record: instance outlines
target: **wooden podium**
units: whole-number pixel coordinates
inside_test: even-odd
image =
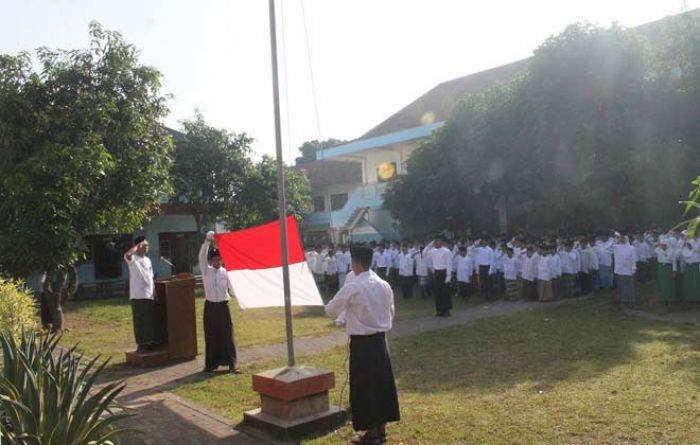
[[[156,280],[155,285],[157,322],[165,345],[157,350],[140,353],[133,351],[126,352],[126,363],[131,366],[142,367],[149,367],[162,366],[170,363],[195,359],[197,354],[196,316],[194,291],[195,285],[195,278],[193,274],[184,273],[170,278]]]

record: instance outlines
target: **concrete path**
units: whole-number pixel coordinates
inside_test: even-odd
[[[239,431],[228,421],[189,401],[184,400],[169,391],[183,384],[199,381],[208,377],[200,372],[203,367],[203,356],[199,355],[197,360],[150,370],[128,368],[124,366],[111,370],[107,376],[109,381],[124,379],[128,385],[118,400],[123,405],[133,409],[137,415],[133,421],[134,426],[145,433],[126,442],[130,445],[154,445],[159,444],[190,445],[234,444],[239,445],[275,443],[264,437],[254,437]],[[560,305],[576,300],[566,300],[545,304],[534,302],[508,302],[500,301],[456,312],[448,318],[425,317],[397,322],[389,338],[401,337],[468,324],[476,320]],[[343,329],[331,333],[313,337],[295,337],[295,349],[297,357],[320,354],[347,343],[347,335]],[[286,358],[286,343],[245,348],[238,351],[239,364],[244,364]]]

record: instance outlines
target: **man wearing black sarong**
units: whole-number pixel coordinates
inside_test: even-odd
[[[345,314],[347,330],[350,337],[350,400],[353,428],[364,433],[352,437],[352,444],[381,444],[386,442],[386,423],[399,420],[399,406],[395,383],[385,333],[391,329],[395,311],[393,292],[389,284],[371,270],[373,251],[366,247],[352,247],[351,252],[352,270],[355,277],[349,280],[326,307],[326,312],[331,315]]]
[[[141,353],[154,350],[165,341],[161,334],[161,327],[157,315],[154,294],[154,278],[152,264],[147,255],[150,246],[143,236],[139,236],[134,239],[134,246],[123,255],[128,266],[129,272],[129,294],[132,311],[134,335],[137,346],[137,352]]]
[[[205,292],[205,303],[203,319],[205,339],[205,365],[204,372],[212,372],[219,366],[228,366],[230,373],[239,373],[236,365],[236,350],[233,335],[233,327],[228,302],[230,298],[228,293],[233,294],[227,274],[222,262],[219,251],[215,248],[209,254],[209,249],[214,236],[214,232],[208,232],[206,238],[199,251],[198,260]],[[206,260],[209,255],[209,262]]]

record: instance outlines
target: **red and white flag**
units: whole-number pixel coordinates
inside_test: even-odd
[[[215,239],[237,300],[242,309],[261,307],[271,307],[284,306],[284,297],[282,271],[281,236],[279,220],[266,224],[233,232],[216,234]],[[321,297],[311,272],[306,262],[295,218],[291,215],[287,219],[287,243],[291,298],[291,303],[296,306],[323,305]]]

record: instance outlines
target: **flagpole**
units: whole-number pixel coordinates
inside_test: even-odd
[[[277,168],[279,212],[283,280],[285,312],[288,364],[289,368],[295,366],[295,356],[294,351],[290,284],[288,260],[287,241],[286,207],[285,194],[284,167],[282,153],[279,91],[275,11],[275,0],[269,0],[270,39],[271,47],[272,75],[274,109]]]

